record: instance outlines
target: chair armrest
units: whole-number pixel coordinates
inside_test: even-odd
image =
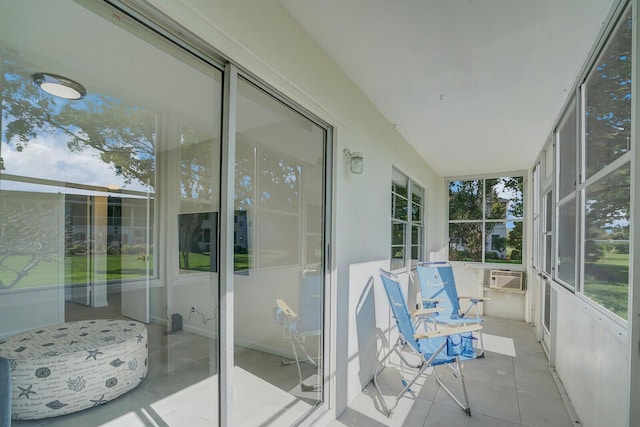
[[[446,310],[443,308],[429,308],[427,309],[418,309],[411,312],[412,317],[413,316],[430,316],[434,314],[436,314]]]
[[[284,300],[280,299],[276,299],[276,303],[282,312],[288,317],[296,321],[298,320],[298,316],[296,312],[292,310]]]
[[[419,298],[420,301],[425,302],[432,302],[438,304],[442,301],[440,299],[424,298]]]
[[[454,335],[463,333],[479,331],[484,328],[480,325],[469,325],[458,327],[451,327],[438,330],[423,332],[419,332],[414,335],[414,338],[418,339],[425,338],[429,339],[432,338],[437,337]]]
[[[460,296],[457,298],[462,299],[467,299],[473,302],[477,303],[478,302],[489,301],[492,299],[489,297],[483,297],[465,296]]]

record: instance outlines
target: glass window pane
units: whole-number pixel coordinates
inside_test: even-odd
[[[414,245],[421,245],[422,243],[422,227],[416,226],[415,225],[411,227],[411,244]]]
[[[411,254],[412,266],[415,266],[417,262],[422,260],[422,254],[421,256],[422,251],[422,247],[420,246],[411,246]]]
[[[544,270],[547,274],[551,274],[552,268],[552,235],[544,235],[544,249],[545,253],[544,264]]]
[[[485,225],[485,262],[490,262],[522,264],[522,233],[523,221],[508,221],[506,222],[487,222]]]
[[[217,258],[218,214],[217,209],[219,194],[220,146],[211,131],[202,126],[185,122],[182,127],[178,145],[180,185],[180,212],[178,216],[178,241],[179,253],[178,257],[180,274],[190,274],[204,271],[217,272]]]
[[[396,246],[405,245],[405,229],[406,225],[404,223],[392,222],[392,245]]]
[[[258,198],[261,208],[290,212],[298,214],[300,210],[300,196],[301,191],[300,187],[302,166],[299,161],[286,159],[284,154],[275,152],[268,149],[258,149]]]
[[[571,192],[575,190],[576,182],[576,164],[577,154],[576,150],[577,138],[577,116],[575,106],[575,99],[571,103],[563,118],[557,133],[558,155],[558,163],[559,179],[558,188],[560,200]]]
[[[422,256],[423,245],[420,225],[423,221],[424,211],[423,201],[424,197],[424,189],[396,169],[392,169],[392,192],[391,196],[392,208],[391,269],[404,268],[406,265],[405,255],[409,254],[412,260],[412,264],[416,262],[418,256]]]
[[[553,207],[553,201],[552,192],[550,191],[545,194],[544,206],[545,210],[544,225],[544,233],[551,233],[552,229]]]
[[[292,266],[300,264],[300,251],[299,242],[300,238],[299,227],[299,217],[295,215],[290,215],[274,212],[265,211],[258,214],[257,233],[257,240],[259,245],[258,256],[258,268]]]
[[[56,414],[61,416],[27,424],[73,424],[72,418],[83,425],[106,424],[132,411],[131,398],[112,399],[120,392],[131,389],[129,397],[147,393],[143,388],[151,386],[154,401],[170,401],[196,385],[201,392],[195,399],[201,419],[217,420],[218,363],[217,316],[218,277],[210,255],[217,242],[214,217],[219,210],[222,73],[129,18],[117,13],[128,25],[119,26],[107,4],[86,8],[75,1],[38,4],[38,14],[33,14],[33,5],[22,2],[0,2],[0,16],[12,17],[0,26],[1,151],[0,209],[0,334],[3,338],[32,330],[47,330],[53,340],[62,328],[87,328],[100,323],[113,332],[103,338],[105,345],[96,349],[98,362],[109,355],[114,374],[118,370],[116,393],[108,390],[116,381],[98,370],[74,365],[71,379],[52,369],[49,377],[26,384],[37,391],[39,408],[65,394],[51,384],[67,384],[85,397],[110,404],[63,416],[65,410],[78,408],[75,398],[65,400]],[[32,80],[33,73],[57,71],[87,87],[86,97],[72,101],[42,91]],[[180,276],[180,215],[200,215],[183,245],[192,273]],[[52,358],[59,350],[72,357],[74,345],[59,341],[40,356]],[[90,39],[91,49],[68,49],[73,45]],[[93,345],[81,333],[76,348]],[[167,424],[163,414],[155,414],[155,423]],[[100,384],[106,394],[90,395]],[[15,405],[11,408],[17,418],[23,409]],[[120,359],[112,353],[121,349]],[[17,377],[16,384],[27,383]]]
[[[412,181],[412,202],[416,204],[421,205],[423,204],[424,193],[424,189],[416,184]]]
[[[327,131],[243,78],[239,78],[237,108],[235,207],[236,211],[234,297],[236,313],[242,313],[234,324],[235,356],[235,379],[261,384],[256,390],[270,389],[268,398],[281,423],[288,424],[301,417],[322,402],[324,384],[322,355],[324,335],[323,331],[324,289],[322,232],[324,212],[323,193],[323,170]],[[234,395],[236,421],[244,415],[237,408],[251,407],[256,397],[252,393]],[[247,302],[261,301],[247,310]],[[307,352],[313,364],[304,356]],[[296,315],[288,315],[291,309]]]
[[[545,280],[544,283],[544,305],[543,309],[544,313],[543,319],[544,325],[547,330],[547,332],[551,332],[550,324],[551,312],[550,308],[551,302],[551,286],[549,282]]]
[[[237,142],[236,147],[235,172],[234,213],[234,271],[244,274],[248,274],[248,270],[254,266],[254,244],[251,239],[252,237],[250,225],[254,221],[255,203],[255,175],[256,153],[257,149],[248,144]]]
[[[521,264],[523,257],[523,227],[524,223],[521,221],[507,221],[506,224],[507,229],[506,250],[506,255],[509,262],[516,264]]]
[[[506,254],[507,228],[505,223],[501,222],[487,222],[485,225],[485,262],[504,262],[506,259]]]
[[[630,150],[631,122],[631,116],[632,26],[631,7],[621,19],[590,72],[584,84],[585,101],[585,141],[586,177],[588,178]]]
[[[411,219],[412,223],[421,223],[422,219],[422,206],[418,204],[414,203],[411,204],[412,210],[412,215]]]
[[[482,180],[472,180],[468,181],[453,181],[449,182],[449,220],[482,220],[483,216],[482,207]]]
[[[393,208],[392,217],[395,219],[404,220],[404,221],[408,220],[408,200],[398,195],[392,195],[393,204]]]
[[[412,266],[414,266],[416,262],[420,261],[424,261],[423,250],[424,245],[423,240],[424,228],[421,226],[412,226],[411,241],[411,254]]]
[[[394,168],[392,171],[392,192],[408,200],[408,177],[403,174]]]
[[[391,270],[405,267],[404,246],[391,246]]]
[[[554,169],[553,165],[554,157],[554,150],[552,147],[552,139],[550,136],[545,145],[547,148],[544,153],[544,179],[543,181],[551,177],[553,173]]]
[[[627,319],[629,272],[630,191],[630,165],[627,164],[587,187],[585,194],[585,229],[584,234],[585,248],[583,272],[584,278],[584,294],[624,319]]]
[[[502,177],[500,178],[485,179],[486,219],[502,219],[523,218],[523,177]]]
[[[559,206],[558,227],[558,236],[557,275],[559,279],[572,286],[575,286],[576,248],[576,201],[574,196],[571,199]]]
[[[449,223],[449,260],[454,261],[465,261],[482,262],[482,251],[483,243],[482,236],[483,232],[481,223]]]

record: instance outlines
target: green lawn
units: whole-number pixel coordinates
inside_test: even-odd
[[[110,281],[140,277],[144,277],[146,273],[146,266],[145,261],[135,254],[117,255],[110,255],[104,254],[95,256],[94,263],[105,268],[98,268],[95,272],[94,279]],[[37,286],[60,284],[61,267],[56,260],[46,260],[40,262],[23,277],[13,289],[29,288]],[[65,284],[86,283],[91,266],[87,266],[87,257],[81,255],[65,256],[64,279]],[[0,270],[0,279],[5,285],[16,279],[16,272],[21,271],[30,260],[30,256],[21,256],[17,255],[9,257],[4,261]],[[150,268],[154,265],[151,259]]]
[[[42,261],[28,272],[12,289],[21,289],[47,285],[55,285],[60,283],[60,274],[63,274],[65,284],[88,283],[88,272],[91,266],[87,266],[87,256],[79,255],[65,256],[64,274],[56,260]],[[94,276],[94,280],[103,280],[112,281],[144,277],[146,273],[146,263],[139,255],[133,254],[112,255],[103,254],[95,256],[94,262],[103,267],[96,270]],[[0,280],[2,284],[7,285],[15,280],[17,272],[22,270],[30,260],[29,256],[14,255],[7,258],[0,269]],[[189,257],[191,270],[204,271],[209,271],[209,254],[190,253]],[[249,254],[235,254],[234,271],[249,270],[251,260]],[[150,258],[150,274],[153,275],[153,259]]]
[[[584,294],[598,303],[612,311],[624,319],[627,319],[628,301],[628,283],[629,255],[625,254],[611,253],[607,252],[604,257],[595,262],[585,264]]]

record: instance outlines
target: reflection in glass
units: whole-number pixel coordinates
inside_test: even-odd
[[[423,253],[423,246],[424,248],[423,239],[423,227],[421,226],[412,225],[411,230],[411,254],[412,266],[425,259]]]
[[[559,279],[572,286],[575,286],[576,249],[576,202],[574,197],[559,206],[558,221],[558,234],[560,238],[558,240],[558,260],[557,275]]]
[[[179,256],[179,264],[181,270],[217,272],[217,232],[218,217],[217,212],[182,214],[178,215]]]
[[[395,269],[404,267],[405,263],[405,258],[404,254],[405,246],[405,230],[406,224],[401,222],[392,221],[391,227],[391,231],[392,235],[391,238],[392,243],[391,248],[391,269]]]
[[[2,217],[16,234],[12,238],[5,230],[1,239],[7,250],[0,266],[0,288],[33,287],[39,285],[65,283],[71,288],[71,300],[87,305],[108,305],[107,296],[109,284],[154,274],[152,226],[154,211],[156,112],[104,94],[91,93],[81,101],[65,101],[38,90],[30,82],[31,65],[3,56],[3,113],[6,117],[2,133],[3,179],[0,183],[5,210]],[[56,265],[53,258],[63,255],[65,268],[63,278],[52,272]],[[44,199],[57,201],[45,208]],[[30,206],[29,198],[42,201]],[[29,249],[19,242],[30,241]],[[59,255],[61,243],[65,251]],[[24,202],[15,203],[16,196]],[[123,121],[125,116],[134,122]]]
[[[544,197],[544,201],[543,236],[544,263],[543,268],[546,273],[551,274],[552,270],[552,233],[553,195],[553,191],[548,191]]]
[[[549,281],[545,280],[543,289],[544,295],[544,305],[543,309],[544,313],[543,318],[543,323],[548,333],[551,331],[550,325],[551,313],[551,286]]]
[[[423,213],[422,210],[423,204],[424,190],[420,187],[412,183],[412,200],[411,209],[412,213],[411,217],[412,223],[417,224],[422,223],[422,217]]]
[[[397,220],[407,221],[408,217],[408,208],[409,204],[408,191],[408,178],[394,169],[392,175],[392,197],[391,204],[392,208],[391,217]]]
[[[584,84],[585,102],[585,111],[584,115],[586,176],[588,178],[630,150],[631,125],[632,55],[632,22],[631,7],[623,16],[596,61]]]
[[[269,399],[275,411],[271,424],[289,425],[322,402],[324,385],[322,352],[323,343],[324,277],[322,273],[324,258],[322,233],[323,227],[323,175],[325,130],[241,78],[238,85],[238,98],[235,170],[235,210],[236,214],[234,295],[236,319],[234,327],[236,377],[255,378],[261,385],[249,394],[235,394],[236,405],[245,407],[263,399]]]
[[[577,116],[575,106],[575,98],[568,108],[557,132],[558,156],[558,166],[559,176],[558,189],[560,200],[575,190],[577,181],[576,176],[576,162],[577,154],[576,150],[577,142]]]
[[[587,187],[585,197],[584,263],[583,267],[584,281],[584,294],[624,319],[627,318],[629,276],[630,191],[630,165],[628,163]]]
[[[253,246],[249,245],[251,238],[249,224],[249,218],[253,218],[255,202],[255,182],[256,148],[238,141],[236,145],[235,173],[234,214],[234,271],[248,274],[248,270],[253,266]]]
[[[0,85],[2,98],[0,164],[0,341],[22,331],[82,320],[117,319],[138,320],[148,332],[147,357],[139,360],[113,360],[109,368],[130,370],[144,363],[148,372],[130,393],[100,408],[23,424],[96,425],[123,417],[133,421],[140,413],[130,398],[145,396],[144,401],[179,406],[174,397],[182,395],[199,408],[197,417],[215,422],[218,418],[217,401],[212,397],[217,390],[217,274],[208,269],[180,277],[178,216],[219,211],[219,149],[221,90],[221,73],[130,21],[130,26],[113,25],[113,16],[106,11],[107,20],[73,1],[38,4],[38,14],[25,2],[0,2],[0,15],[13,17],[0,27]],[[51,64],[65,64],[65,74],[85,85],[89,93],[81,100],[69,101],[44,93],[33,84],[32,74],[48,70]],[[195,244],[217,245],[217,237],[200,235]],[[68,46],[83,42],[90,35],[91,49],[70,50]],[[167,424],[158,412],[154,423]],[[34,28],[48,36],[34,37]],[[200,232],[207,228],[206,219],[200,223]],[[199,393],[192,392],[197,383]]]

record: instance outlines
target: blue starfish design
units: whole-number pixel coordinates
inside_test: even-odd
[[[21,392],[18,397],[26,397],[29,401],[30,399],[30,394],[37,394],[36,392],[31,390],[31,389],[33,385],[29,385],[29,386],[25,388],[18,386],[18,387],[21,391]]]
[[[137,343],[141,343],[144,337],[140,334],[136,336],[137,340]]]
[[[89,360],[87,359],[92,358],[95,360],[96,360],[97,355],[105,353],[99,351],[99,349],[95,349],[97,350],[90,350],[88,351],[89,355],[87,356],[85,360]]]

